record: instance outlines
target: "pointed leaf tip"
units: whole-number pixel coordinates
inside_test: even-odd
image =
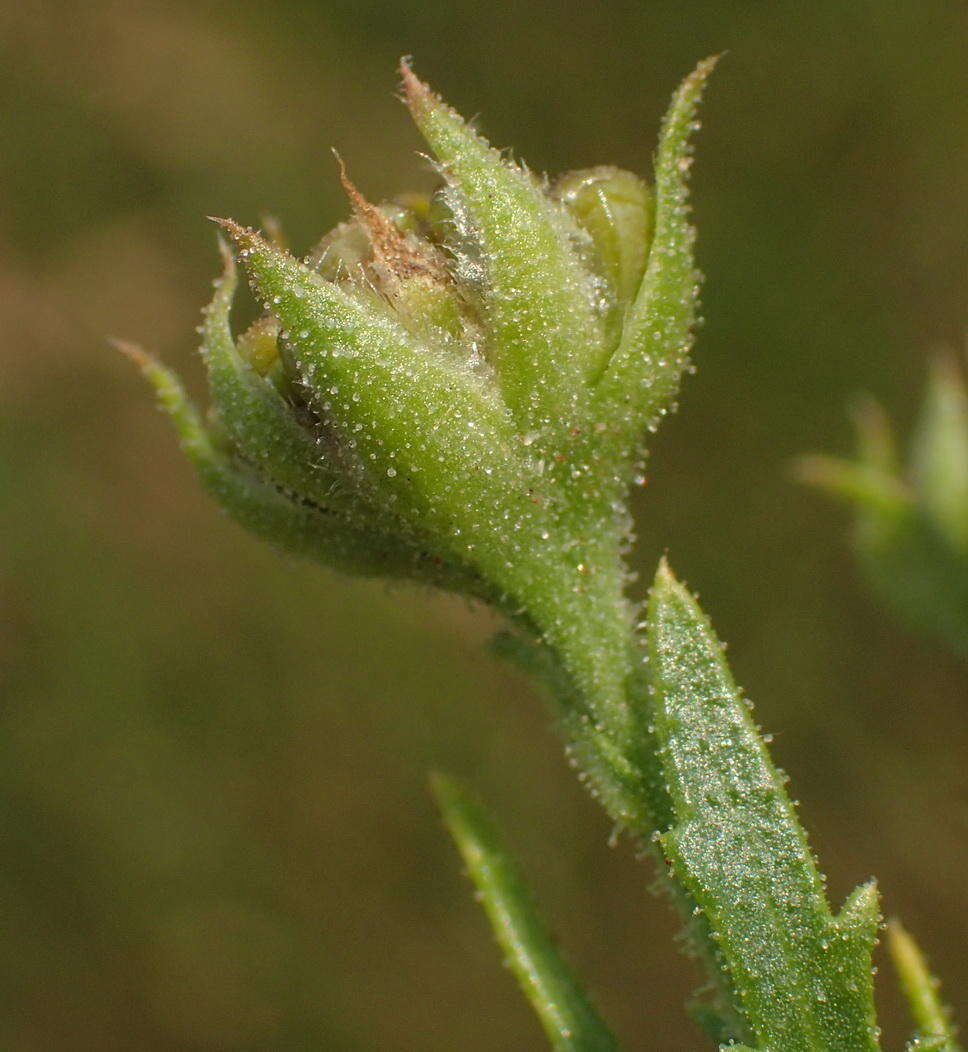
[[[228,236],[240,249],[249,248],[263,240],[257,231],[245,226],[230,218],[224,218],[213,216],[206,217],[222,228]]]
[[[142,370],[151,366],[154,362],[154,357],[138,344],[114,337],[107,337],[108,344],[124,355]]]
[[[956,1043],[956,1030],[949,1010],[942,1001],[938,980],[932,973],[925,957],[916,941],[897,918],[892,918],[887,925],[887,940],[889,953],[903,993],[917,1028],[917,1036],[908,1048],[938,1048],[948,1052],[960,1052],[961,1046]]]
[[[648,658],[654,704],[653,715],[665,780],[677,817],[660,841],[678,879],[690,891],[712,926],[747,1021],[759,1044],[774,1050],[845,1048],[875,1052],[870,949],[876,927],[876,889],[866,885],[851,897],[838,925],[831,915],[819,873],[789,798],[727,665],[721,645],[696,600],[661,564],[648,606]],[[835,932],[849,936],[843,942],[830,937]]]
[[[667,587],[675,585],[679,583],[669,563],[667,555],[663,554],[660,559],[657,568],[654,580],[653,587]]]
[[[595,286],[574,245],[575,227],[563,205],[551,199],[530,171],[507,160],[445,102],[415,77],[406,63],[402,67],[405,98],[417,126],[436,157],[459,206],[458,229],[473,247],[474,269],[479,275],[482,312],[489,335],[487,354],[518,428],[525,433],[546,428],[564,418],[574,423],[584,410],[584,384],[588,373],[598,369],[604,341]]]
[[[688,176],[692,159],[692,136],[698,125],[695,118],[704,85],[719,57],[713,56],[699,63],[676,90],[664,119],[655,160],[655,228],[644,275],[628,313],[620,341],[597,380],[597,407],[600,417],[612,422],[615,449],[626,457],[635,452],[645,431],[652,430],[673,403],[694,340],[700,279],[694,260],[695,231],[689,219]]]
[[[399,68],[405,103],[412,109],[426,102],[433,94],[432,90],[414,74],[411,64],[412,56],[401,56]]]

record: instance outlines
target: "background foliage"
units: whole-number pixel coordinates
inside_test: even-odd
[[[609,161],[646,172],[660,117],[673,87],[703,54],[729,49],[707,98],[693,186],[707,317],[680,414],[660,430],[639,508],[639,565],[648,577],[663,549],[701,596],[794,784],[837,900],[870,873],[921,940],[965,1019],[967,832],[965,666],[894,628],[860,586],[845,540],[843,513],[790,481],[789,460],[804,451],[848,449],[847,401],[870,388],[904,427],[915,411],[931,346],[961,343],[965,323],[968,9],[952,0],[795,3],[651,2],[491,4],[281,0],[274,5],[96,0],[82,6],[26,0],[0,8],[4,79],[0,87],[0,293],[5,309],[0,392],[0,675],[2,679],[0,898],[5,949],[0,985],[0,1046],[12,1049],[540,1049],[540,1032],[497,959],[426,791],[425,770],[443,765],[472,781],[501,817],[554,926],[628,1048],[706,1048],[699,1034],[683,1033],[681,1004],[696,980],[688,961],[668,962],[673,919],[645,893],[646,875],[624,847],[611,850],[599,811],[576,784],[529,684],[481,650],[494,625],[487,614],[418,590],[349,581],[279,559],[214,512],[131,369],[104,347],[106,333],[139,339],[199,380],[193,329],[217,264],[207,212],[253,221],[271,208],[301,248],[346,214],[328,147],[336,144],[371,199],[433,183],[395,93],[394,63],[401,53],[497,141],[548,172]],[[905,1028],[885,1011],[888,1042]]]

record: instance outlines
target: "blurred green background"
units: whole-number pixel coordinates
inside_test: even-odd
[[[532,686],[483,650],[494,623],[487,613],[417,589],[354,581],[281,559],[227,521],[203,495],[135,371],[104,345],[109,333],[142,341],[201,385],[193,331],[217,264],[207,212],[254,222],[271,210],[300,249],[346,214],[329,149],[336,144],[371,199],[434,183],[395,90],[401,53],[494,140],[550,173],[607,161],[646,171],[663,107],[678,80],[706,53],[729,50],[707,95],[694,186],[707,319],[680,411],[654,441],[650,483],[638,498],[638,567],[646,578],[663,550],[702,597],[793,781],[835,899],[876,872],[886,905],[917,931],[967,1024],[968,671],[892,625],[864,594],[845,544],[845,515],[790,480],[790,459],[805,451],[845,452],[851,442],[845,407],[859,389],[875,392],[903,424],[914,415],[929,349],[964,338],[968,186],[968,7],[959,0],[734,3],[716,0],[470,2],[88,0],[85,4],[6,0],[0,7],[0,297],[4,310],[0,390],[0,727],[0,1047],[16,1052],[48,1050],[540,1050],[541,1034],[505,972],[424,788],[427,769],[442,766],[476,785],[508,830],[551,921],[629,1049],[705,1049],[681,1008],[698,975],[672,948],[673,922],[627,845],[609,848],[607,822],[576,783]],[[879,982],[888,1046],[897,1047],[904,1028],[885,961]]]

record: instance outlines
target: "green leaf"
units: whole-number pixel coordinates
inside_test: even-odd
[[[797,475],[800,481],[824,491],[876,516],[879,520],[905,518],[911,514],[913,507],[911,495],[901,481],[877,465],[823,456],[806,456],[797,463]]]
[[[607,424],[623,454],[638,444],[644,429],[653,429],[674,399],[692,344],[700,279],[693,258],[695,232],[689,221],[687,177],[691,159],[691,132],[697,127],[695,116],[705,83],[718,60],[714,57],[701,62],[675,93],[663,124],[655,166],[655,227],[644,278],[626,319],[621,340],[597,384],[594,420]]]
[[[872,401],[865,401],[854,413],[858,436],[858,459],[854,461],[815,456],[803,458],[798,465],[799,478],[851,504],[857,511],[853,543],[872,590],[913,630],[933,634],[959,656],[968,656],[968,401],[955,364],[946,358],[935,365],[911,458],[910,478],[902,477],[890,425],[882,409]]]
[[[772,1052],[877,1050],[870,957],[878,923],[878,895],[872,882],[855,890],[838,917],[831,916],[821,878],[784,787],[731,676],[720,645],[696,601],[662,563],[649,599],[648,648],[660,753],[676,817],[660,841],[674,874],[703,909],[730,973],[757,1047]]]
[[[938,981],[932,974],[927,962],[913,937],[894,919],[887,926],[888,948],[899,981],[917,1028],[916,1037],[908,1047],[912,1049],[937,1049],[946,1052],[961,1052],[956,1039],[956,1030],[949,1011],[941,1000]]]
[[[563,1052],[610,1052],[618,1047],[616,1041],[576,981],[538,915],[518,869],[486,812],[453,778],[434,773],[430,782],[444,820],[461,854],[507,962],[539,1018],[552,1047]]]
[[[603,347],[603,333],[596,313],[594,287],[574,248],[574,228],[565,210],[548,196],[530,173],[505,159],[411,72],[405,61],[401,66],[406,100],[419,129],[441,163],[443,175],[459,193],[462,216],[476,245],[482,274],[480,290],[492,341],[491,358],[505,398],[520,429],[526,432],[575,421],[577,398],[583,392],[585,376],[597,370]]]

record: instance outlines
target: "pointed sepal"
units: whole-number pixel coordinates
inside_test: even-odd
[[[605,341],[596,308],[595,288],[575,249],[575,229],[565,209],[551,198],[529,172],[505,159],[420,80],[405,61],[401,67],[406,101],[418,127],[440,162],[441,169],[460,201],[454,217],[466,238],[474,244],[481,273],[480,295],[490,335],[489,354],[506,401],[520,430],[527,433],[575,422],[586,377],[597,370]]]
[[[234,259],[227,249],[223,250],[224,273],[217,282],[214,297],[204,313],[201,353],[207,370],[212,403],[240,456],[258,473],[273,481],[279,488],[304,495],[328,509],[360,513],[346,487],[334,448],[327,449],[326,436],[301,422],[273,384],[260,373],[273,369],[272,348],[278,337],[264,327],[249,329],[247,344],[248,358],[242,356],[230,329],[229,313],[237,282]]]
[[[305,501],[293,501],[223,449],[203,423],[176,375],[137,346],[117,340],[116,346],[132,359],[155,391],[161,410],[171,419],[183,450],[194,465],[204,488],[239,524],[287,553],[311,558],[347,573],[366,576],[438,576],[443,587],[453,575],[431,563],[421,568],[422,554],[402,545],[397,537],[364,528],[349,528],[340,519]]]
[[[479,469],[483,460],[499,468],[514,461],[515,431],[499,399],[470,368],[414,341],[411,335],[388,314],[367,309],[333,283],[321,279],[311,268],[276,248],[252,231],[224,220],[257,292],[280,323],[309,399],[320,417],[336,431],[343,445],[354,450],[369,481],[401,514],[426,517],[443,534],[456,538],[470,506],[493,507],[498,485],[520,491],[518,479],[512,485],[511,468],[488,475]]]
[[[705,83],[718,60],[714,57],[701,62],[677,90],[663,123],[655,165],[655,221],[647,265],[635,299],[628,312],[620,341],[597,383],[594,417],[613,434],[612,445],[621,456],[633,456],[644,430],[654,430],[660,417],[672,407],[693,341],[700,279],[693,256],[695,232],[690,222],[687,179],[691,160],[691,138],[696,125],[696,113]]]

